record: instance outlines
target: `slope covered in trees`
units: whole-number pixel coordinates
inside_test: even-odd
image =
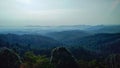
[[[120,45],[119,41],[120,42],[120,33],[100,33],[100,34],[94,34],[94,35],[84,36],[82,37],[81,36],[80,37],[78,36],[77,37],[76,36],[75,37],[71,35],[69,35],[67,36],[68,33],[69,31],[67,32],[67,35],[65,31],[65,35],[63,34],[64,36],[63,37],[65,40],[63,40],[61,41],[56,39],[55,41],[54,39],[40,35],[16,35],[16,34],[2,34],[0,35],[0,41],[1,43],[0,43],[0,47],[8,47],[8,48],[11,48],[13,49],[19,53],[22,54],[27,51],[31,50],[34,51],[37,54],[47,55],[47,56],[50,56],[50,52],[52,50],[52,48],[59,47],[59,46],[63,46],[66,47],[71,50],[72,53],[75,55],[75,57],[79,58],[79,59],[86,59],[86,60],[94,59],[94,58],[98,58],[102,56],[103,57],[108,55],[114,53],[114,54],[120,53],[120,46],[119,45]],[[69,39],[69,36],[74,38],[71,38]],[[80,55],[82,55],[82,57],[79,57]],[[64,36],[67,36],[65,39]],[[73,33],[74,35],[75,33]],[[58,37],[59,38],[59,36]],[[66,39],[68,39],[66,40]],[[56,37],[57,37],[57,36]],[[59,41],[59,42],[58,41]]]
[[[81,68],[109,68],[113,66],[113,68],[115,67],[118,68],[120,67],[119,63],[120,45],[120,36],[119,29],[117,30],[115,29],[119,28],[119,26],[115,27],[116,26],[107,26],[109,27],[101,26],[92,26],[91,27],[83,29],[84,30],[78,30],[78,27],[77,30],[68,30],[64,31],[64,29],[58,31],[47,33],[47,31],[45,35],[35,34],[24,34],[24,33],[20,35],[16,34],[0,34],[0,48],[5,47],[10,48],[10,50],[14,51],[15,54],[20,55],[21,59],[20,60],[24,62],[20,65],[21,67],[22,68],[55,68],[55,67],[59,68],[60,65],[63,68],[62,66],[68,66],[73,65],[70,63],[67,65],[68,61],[72,62],[70,58],[68,57],[75,56],[71,58],[76,60],[75,61],[80,67]],[[51,56],[54,57],[55,61],[50,63],[50,58]],[[60,46],[67,47],[62,50],[56,47],[62,47]],[[1,53],[0,57],[4,56],[3,54],[4,52],[0,52]],[[11,52],[5,52],[6,54],[7,55],[11,54]],[[6,57],[9,59],[13,58],[10,56],[11,58]],[[54,50],[52,51],[52,49],[54,49]],[[51,53],[51,51],[52,52],[52,56]],[[56,48],[55,50],[54,48]],[[68,50],[69,48],[69,52]],[[13,64],[12,66],[14,66]],[[111,30],[113,31],[110,31]],[[117,32],[119,33],[116,33]]]
[[[0,34],[0,41],[2,46],[2,44],[5,45],[4,43],[6,43],[12,45],[16,44],[16,43],[20,45],[25,46],[29,45],[33,48],[50,48],[55,47],[61,45],[61,43],[51,38],[40,35],[32,35],[28,34],[24,35],[10,34]]]
[[[114,53],[112,52],[116,53],[120,53],[120,42],[119,44],[120,40],[120,33],[110,33],[112,34],[106,33],[100,33],[102,34],[97,34],[85,37],[81,38],[78,37],[78,38],[66,41],[65,40],[66,45],[71,46],[76,46],[76,49],[78,47],[82,47],[88,50],[98,53],[105,53],[106,51],[106,55],[108,53]]]
[[[63,41],[77,38],[78,37],[83,37],[88,36],[93,34],[86,31],[80,30],[68,30],[66,31],[65,31],[51,32],[46,34],[47,36],[55,39],[59,41]]]

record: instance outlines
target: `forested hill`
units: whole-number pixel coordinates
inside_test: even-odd
[[[83,59],[88,59],[88,55],[90,60],[91,59],[98,57],[97,55],[106,56],[114,53],[115,54],[120,53],[120,33],[101,33],[92,35],[84,36],[83,37],[74,35],[75,36],[70,35],[66,35],[66,30],[65,32],[65,36],[63,32],[62,33],[61,38],[65,38],[62,41],[59,39],[60,37],[58,32],[58,35],[54,35],[56,38],[56,40],[55,40],[52,38],[40,35],[32,35],[28,34],[24,35],[8,34],[0,34],[0,47],[5,47],[17,49],[20,53],[23,53],[28,50],[31,50],[38,54],[48,55],[49,57],[50,53],[50,52],[53,48],[62,46],[66,47],[72,51],[72,52],[75,56],[76,57],[80,58],[79,56],[81,55],[84,57],[80,57]],[[69,32],[68,30],[67,34]],[[76,31],[75,32],[76,34]],[[70,37],[72,38],[69,38]]]
[[[79,38],[87,36],[92,35],[92,33],[82,30],[69,30],[65,31],[51,32],[46,34],[47,36],[55,39],[59,41],[63,41],[73,39],[75,39],[79,37]]]
[[[50,48],[57,47],[63,44],[61,44],[61,43],[51,38],[40,35],[35,35],[25,34],[27,35],[23,34],[25,35],[10,34],[0,34],[0,38],[1,46],[4,46],[5,48],[6,42],[8,46],[8,44],[13,45],[18,44],[22,46],[28,46],[28,45],[32,47],[33,48],[38,49],[41,48],[39,49],[46,48]]]
[[[64,43],[65,43],[69,46],[76,46],[76,49],[78,47],[82,47],[88,50],[93,51],[100,53],[103,52],[103,53],[107,52],[112,53],[120,53],[120,33],[110,33],[112,34],[108,33],[99,33],[101,34],[97,34],[85,37],[81,38],[78,37],[78,38],[70,40],[64,41]]]

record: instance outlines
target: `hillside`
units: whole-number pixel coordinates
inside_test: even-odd
[[[120,40],[120,33],[114,33],[110,34],[106,33],[100,33],[102,34],[97,34],[85,37],[81,38],[78,37],[78,38],[66,41],[63,42],[66,44],[66,45],[79,47],[79,46],[83,47],[88,50],[99,53],[109,52],[110,53],[114,52],[115,53],[120,53],[120,42],[119,44]]]
[[[46,37],[47,36],[37,35],[29,35],[31,34],[24,35],[8,34],[0,34],[0,47],[6,47],[10,48],[15,49],[22,54],[27,51],[30,50],[34,51],[37,54],[41,54],[49,56],[50,54],[50,52],[53,48],[62,46],[66,47],[72,51],[72,52],[75,56],[76,57],[80,59],[84,59],[89,60],[89,59],[100,58],[97,56],[101,55],[102,56],[106,56],[113,53],[115,54],[120,53],[120,33],[102,33],[91,35],[87,33],[83,32],[82,34],[81,31],[64,31],[62,32],[55,33],[55,35],[53,35],[52,34],[53,38]],[[56,39],[55,41],[54,38],[55,40],[54,36],[55,38],[56,36]],[[81,57],[79,56],[82,55]],[[76,35],[77,34],[79,35]]]
[[[92,33],[87,32],[82,30],[69,30],[65,31],[53,32],[48,33],[47,36],[48,36],[55,39],[59,41],[66,41],[72,39],[74,39],[78,37],[80,38],[91,35]]]
[[[32,48],[39,48],[37,49],[41,48],[39,49],[45,48],[49,48],[56,47],[60,45],[61,45],[61,43],[51,38],[40,35],[28,35],[30,34],[23,35],[9,34],[0,34],[0,40],[2,43],[3,44],[4,44],[3,41],[8,43],[12,45],[17,44],[24,46],[30,45]]]

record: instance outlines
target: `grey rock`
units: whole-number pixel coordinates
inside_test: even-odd
[[[120,54],[113,54],[115,55],[111,55],[105,60],[106,66],[106,68],[120,68]]]
[[[58,48],[53,49],[51,57],[51,63],[55,65],[55,68],[79,68],[75,58],[73,56],[66,48],[62,47],[58,47]]]
[[[20,64],[22,63],[19,56],[13,51],[11,49],[5,48],[1,48],[0,53],[0,68],[20,68]]]

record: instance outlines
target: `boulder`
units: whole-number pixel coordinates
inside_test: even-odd
[[[105,60],[106,68],[120,68],[120,55],[118,54],[113,54],[115,55],[111,55]]]
[[[0,68],[20,68],[20,64],[22,63],[19,56],[13,51],[11,49],[5,48],[1,48],[0,53]]]
[[[56,67],[54,68],[79,68],[75,58],[73,56],[66,48],[62,47],[58,47],[58,48],[53,49],[50,62]]]

